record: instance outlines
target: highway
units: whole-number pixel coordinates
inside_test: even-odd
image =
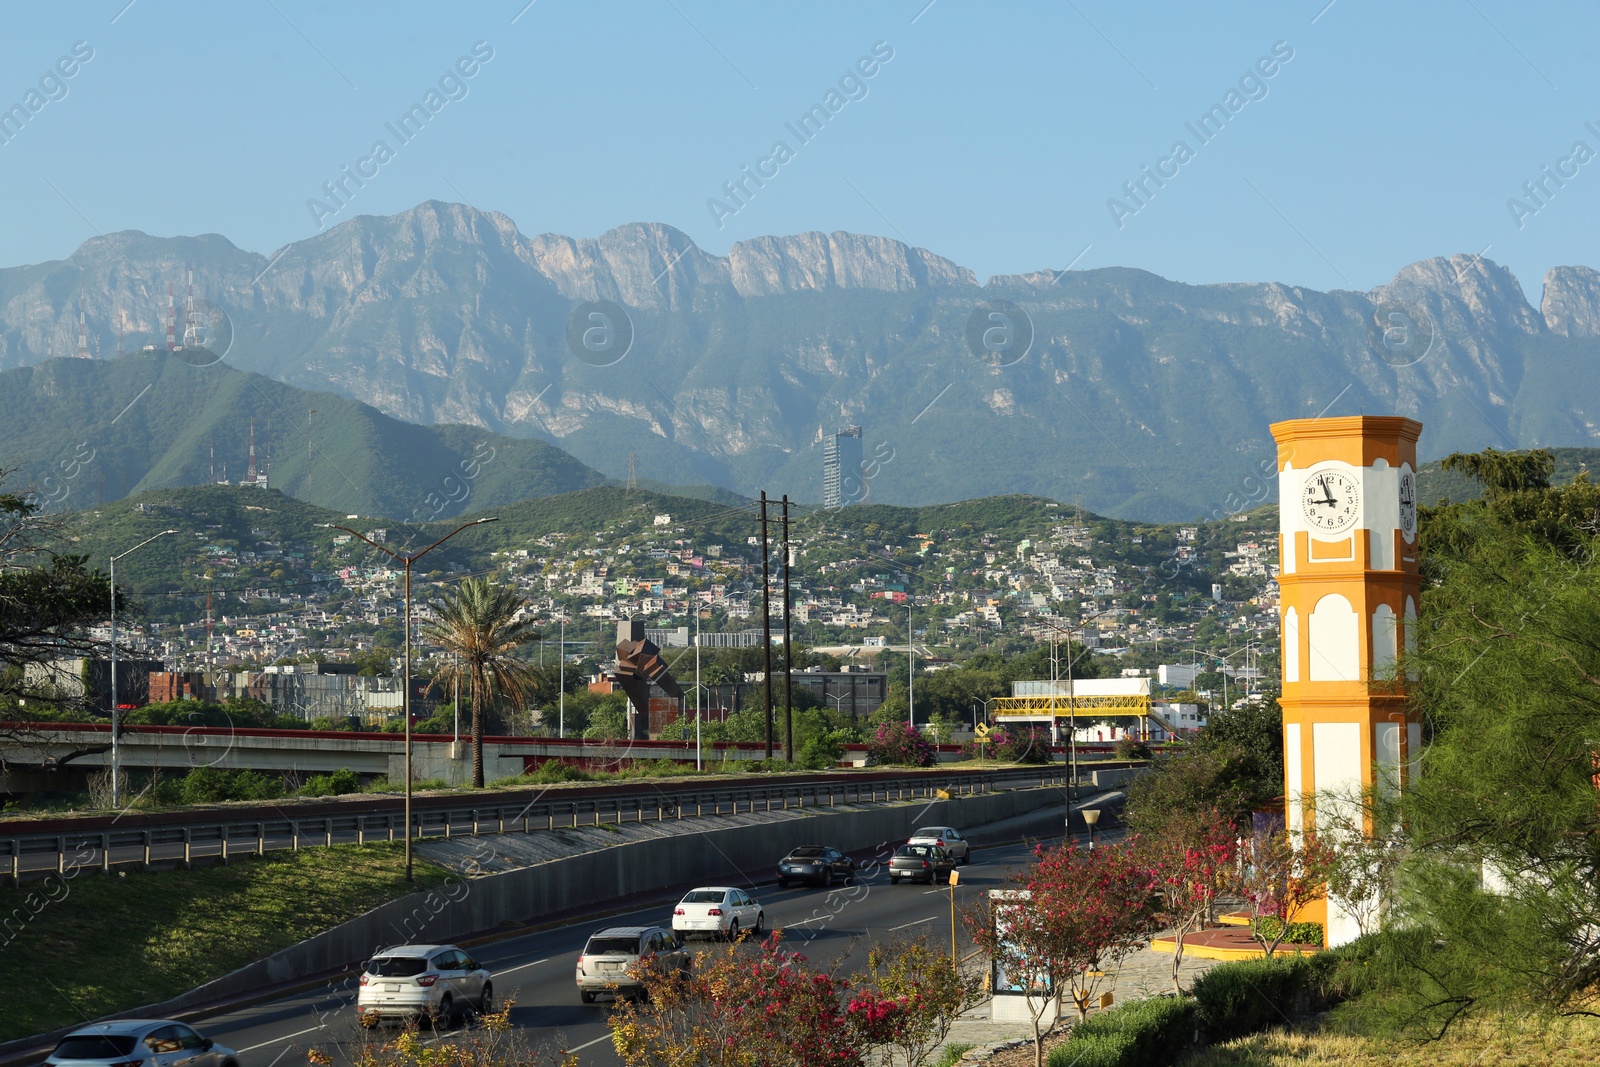
[[[472,949],[474,957],[492,972],[497,1001],[515,1001],[511,1019],[532,1045],[573,1051],[583,1065],[618,1065],[606,1022],[611,1006],[607,998],[594,1005],[581,1005],[574,980],[576,957],[589,934],[607,925],[671,924],[671,902],[649,908],[508,939]],[[912,884],[890,885],[880,863],[860,875],[857,887],[777,889],[774,883],[745,888],[764,906],[767,925],[785,930],[785,943],[822,967],[842,958],[847,970],[860,965],[869,942],[927,933],[936,944],[947,945],[950,935],[949,889]],[[328,988],[297,994],[195,1022],[203,1034],[240,1052],[240,1067],[301,1067],[311,1049],[323,1050],[338,1064],[350,1063],[352,1050],[373,1037],[354,1022],[354,977]],[[1000,887],[1010,868],[1026,860],[1028,848],[1021,844],[974,850],[972,862],[962,869],[956,900],[958,910],[978,901],[986,890]],[[690,942],[696,954],[723,949],[722,942]],[[422,1034],[426,1040],[458,1040],[461,1030]],[[962,953],[971,950],[966,938],[961,937]],[[397,1032],[388,1027],[379,1037]]]

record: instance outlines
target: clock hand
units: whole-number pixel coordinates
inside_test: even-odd
[[[1320,478],[1319,482],[1324,494],[1324,499],[1316,502],[1329,505],[1330,507],[1335,506],[1337,502],[1331,494],[1326,478]]]

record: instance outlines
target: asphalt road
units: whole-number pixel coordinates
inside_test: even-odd
[[[574,977],[577,956],[590,933],[609,925],[670,924],[671,904],[517,937],[475,949],[472,955],[492,972],[497,1000],[515,1002],[511,1018],[531,1044],[574,1051],[583,1065],[618,1065],[606,1021],[612,1006],[607,998],[591,1006],[580,1003]],[[785,930],[785,943],[822,967],[842,958],[847,971],[860,966],[871,942],[926,933],[940,945],[950,938],[950,890],[917,884],[890,885],[881,865],[859,876],[857,887],[778,889],[773,883],[753,888],[752,895],[763,904],[767,926]],[[373,1037],[354,1022],[354,978],[336,987],[289,996],[195,1023],[200,1032],[240,1052],[241,1067],[302,1067],[311,1049],[326,1051],[337,1064],[349,1063],[351,1050]],[[1029,849],[1021,844],[975,850],[955,892],[958,910],[976,902],[987,889],[999,888],[1009,869],[1025,860]],[[462,1029],[423,1035],[426,1040],[460,1040]],[[694,941],[690,947],[697,953],[721,950],[721,943]],[[971,947],[963,932],[959,941],[964,955]]]

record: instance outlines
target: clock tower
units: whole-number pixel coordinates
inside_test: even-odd
[[[1280,519],[1280,572],[1286,820],[1292,834],[1314,827],[1313,797],[1354,799],[1368,788],[1400,790],[1421,747],[1421,721],[1407,715],[1402,656],[1415,645],[1419,590],[1415,471],[1420,422],[1393,416],[1288,420],[1270,426],[1278,448]],[[1335,898],[1309,907],[1300,919],[1323,922],[1329,947],[1357,937],[1355,922]]]

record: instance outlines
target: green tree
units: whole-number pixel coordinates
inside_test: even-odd
[[[524,603],[513,587],[496,584],[485,578],[467,578],[437,606],[438,620],[426,627],[425,636],[445,651],[444,660],[430,687],[448,692],[458,681],[470,697],[474,787],[484,787],[482,743],[485,714],[500,699],[522,704],[534,683],[534,668],[513,654],[518,648],[540,637],[531,619],[520,617]]]
[[[1387,1009],[1439,1033],[1463,1015],[1490,1010],[1572,1011],[1582,1008],[1600,982],[1600,806],[1596,802],[1596,753],[1600,751],[1600,569],[1595,531],[1600,528],[1600,492],[1583,476],[1565,487],[1550,487],[1547,453],[1452,455],[1445,463],[1484,482],[1484,499],[1422,510],[1423,618],[1416,651],[1402,665],[1415,675],[1407,693],[1424,715],[1430,740],[1420,772],[1409,781],[1393,825],[1403,829],[1410,858],[1396,885],[1405,928],[1384,940]]]

